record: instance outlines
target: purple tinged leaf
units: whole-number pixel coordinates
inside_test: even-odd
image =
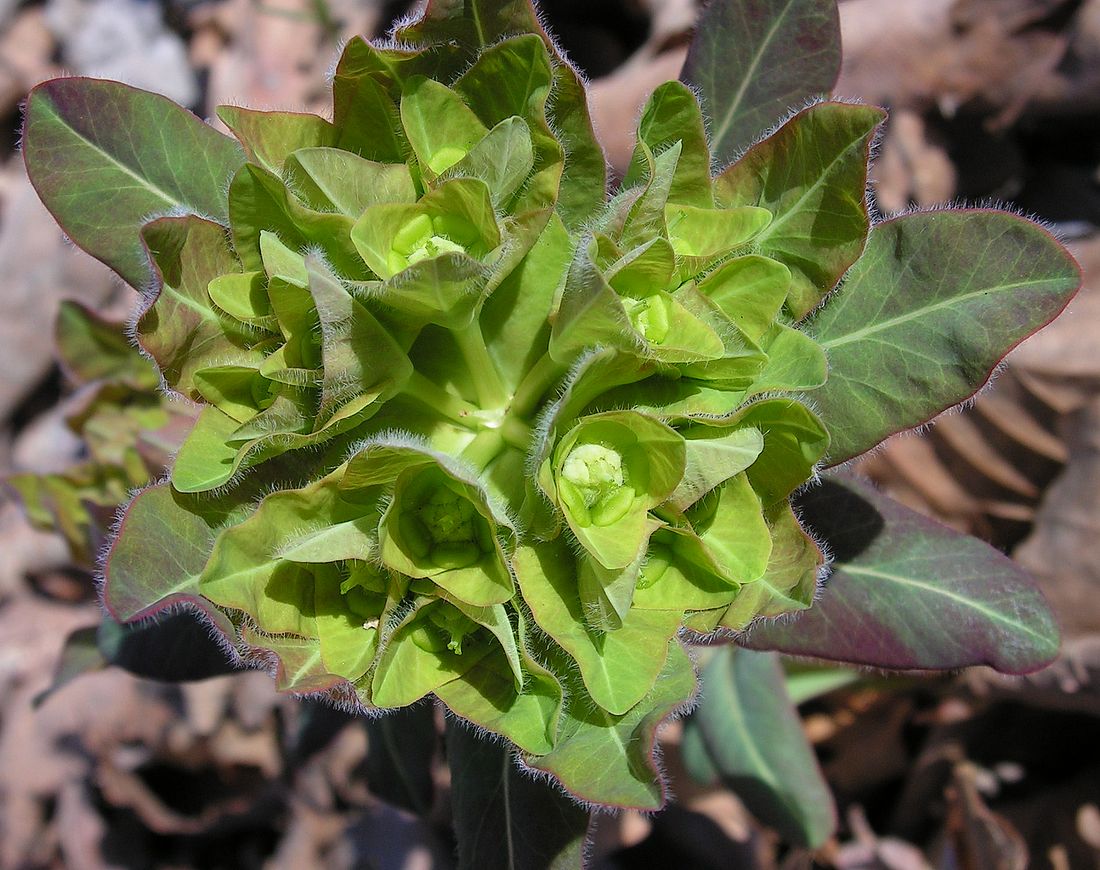
[[[831,365],[826,385],[813,393],[815,405],[831,434],[827,463],[834,465],[867,451],[892,434],[918,425],[975,394],[1010,350],[1060,313],[1080,286],[1081,273],[1072,256],[1043,228],[1009,213],[984,210],[943,210],[908,215],[876,226],[861,257],[834,298],[813,318],[808,330],[824,349]]]
[[[777,656],[724,647],[717,650],[702,673],[702,699],[689,724],[689,730],[698,731],[707,759],[724,782],[762,822],[775,828],[784,839],[797,846],[812,848],[820,847],[836,828],[836,814],[833,801],[785,688],[785,677]],[[706,763],[694,766],[709,774]]]
[[[28,96],[24,134],[24,155],[29,176],[40,197],[70,238],[88,253],[107,264],[136,289],[145,287],[152,276],[147,256],[138,231],[152,216],[183,212],[205,216],[223,223],[227,221],[226,182],[244,161],[239,144],[164,97],[115,82],[81,78],[61,78],[38,85]]]
[[[199,596],[199,578],[212,548],[219,526],[228,516],[224,507],[209,501],[205,510],[196,498],[175,492],[166,482],[149,487],[138,495],[126,509],[120,522],[118,535],[108,552],[104,568],[103,602],[110,615],[121,622],[129,622],[159,613],[175,605],[187,604],[201,611],[229,638],[234,634],[230,621]]]
[[[787,621],[756,624],[741,642],[749,647],[892,669],[949,669],[986,664],[1004,673],[1027,673],[1043,667],[1057,656],[1060,636],[1053,615],[1028,574],[1013,561],[974,537],[955,532],[898,504],[857,478],[829,475],[822,485],[804,493],[800,505],[804,521],[834,554],[833,571],[818,601],[807,611]]]
[[[725,165],[792,108],[832,89],[840,70],[841,56],[839,18],[835,0],[713,0],[702,13],[680,79],[700,92],[710,128],[711,151],[717,164]]]

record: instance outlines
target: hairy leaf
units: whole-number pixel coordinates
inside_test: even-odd
[[[183,212],[227,222],[226,183],[244,160],[239,145],[166,98],[116,82],[79,78],[49,80],[33,89],[28,98],[22,147],[32,185],[70,238],[93,256],[107,264],[136,289],[144,289],[151,276],[147,255],[138,232],[152,216]],[[79,184],[71,182],[78,174]]]
[[[864,191],[872,140],[886,113],[875,107],[826,102],[800,112],[773,134],[756,145],[714,180],[716,200],[724,206],[760,206],[773,212],[774,220],[753,241],[753,249],[790,267],[791,283],[787,296],[787,307],[797,320],[812,311],[862,253],[870,223]]]

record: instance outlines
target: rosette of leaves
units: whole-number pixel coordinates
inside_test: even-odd
[[[629,171],[611,197],[578,75],[555,48],[526,0],[435,1],[384,45],[350,42],[335,70],[333,118],[222,108],[230,139],[160,98],[110,83],[65,78],[39,86],[29,98],[24,147],[32,182],[74,240],[149,294],[135,321],[136,340],[157,361],[166,385],[203,406],[166,482],[142,491],[128,506],[104,566],[104,603],[120,621],[138,620],[181,602],[199,610],[243,656],[270,663],[282,690],[323,693],[366,710],[401,708],[433,695],[459,720],[505,738],[525,767],[543,771],[583,802],[654,809],[665,799],[653,745],[658,723],[693,703],[697,679],[684,641],[723,630],[747,645],[898,668],[956,667],[981,661],[1015,673],[1044,665],[1058,648],[1050,612],[1026,579],[981,544],[920,525],[861,491],[830,483],[845,518],[829,537],[837,570],[822,592],[823,553],[790,501],[824,466],[839,463],[971,396],[1010,347],[1059,312],[1080,282],[1075,264],[1043,230],[1004,212],[927,212],[872,226],[864,194],[871,143],[885,113],[871,107],[819,101],[763,137],[781,109],[830,88],[839,56],[835,7],[826,1],[738,16],[729,2],[712,4],[690,52],[684,80],[659,86],[644,109]],[[783,764],[729,730],[742,662],[757,654],[742,652],[722,669],[688,732],[706,769],[740,782],[749,758],[753,806],[766,817],[774,795],[792,840],[819,841],[829,822],[786,795]],[[460,852],[478,850],[461,823],[498,780],[516,776],[507,753],[451,731]],[[772,666],[750,668],[748,684],[776,703],[759,705],[749,738],[771,733],[802,762],[807,796],[822,793],[799,731],[767,717],[788,715]],[[571,831],[525,836],[526,849],[579,854],[578,810],[527,783],[528,808],[553,805]],[[789,628],[750,623],[805,610]],[[962,645],[943,632],[953,619],[971,639]],[[524,814],[510,805],[499,824],[518,825]]]

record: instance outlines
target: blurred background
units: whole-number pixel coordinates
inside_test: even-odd
[[[991,390],[921,434],[898,436],[858,467],[898,499],[1008,551],[1037,575],[1065,630],[1063,657],[1044,672],[1011,680],[983,670],[935,677],[792,671],[792,690],[841,810],[839,836],[814,855],[787,849],[726,790],[694,782],[678,760],[678,725],[665,728],[663,742],[677,803],[658,816],[598,817],[592,853],[594,867],[785,868],[1099,868],[1100,857],[1100,296],[1091,286],[1100,280],[1100,1],[1090,0],[841,0],[845,61],[836,94],[886,106],[892,113],[872,171],[874,204],[880,215],[952,201],[1001,203],[1040,218],[1067,242],[1086,270],[1086,287],[1059,321],[1012,353]],[[35,528],[12,493],[0,496],[0,868],[445,868],[451,866],[447,772],[437,753],[421,758],[415,736],[435,726],[430,707],[370,724],[314,703],[277,696],[266,673],[242,672],[183,685],[157,683],[80,659],[80,644],[62,646],[101,621],[89,561],[111,511],[107,494],[74,521],[48,499],[33,497]],[[102,419],[158,398],[108,390],[73,360],[57,364],[53,337],[61,300],[77,299],[109,320],[123,321],[136,298],[103,267],[67,243],[28,185],[18,151],[20,104],[33,84],[62,73],[110,77],[165,94],[207,118],[218,103],[327,112],[326,75],[343,40],[354,34],[381,35],[410,5],[403,0],[0,0],[0,476],[55,481],[57,491],[80,486],[90,457],[102,463],[121,428]],[[696,0],[543,0],[545,18],[571,58],[591,78],[594,119],[613,166],[624,169],[640,105],[656,84],[678,76],[697,11]],[[163,442],[143,444],[137,475],[154,473],[187,413],[169,412]]]

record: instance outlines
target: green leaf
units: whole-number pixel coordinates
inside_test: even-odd
[[[216,115],[233,133],[242,144],[249,160],[275,174],[280,174],[289,157],[300,149],[336,145],[338,131],[331,123],[316,115],[304,113],[258,111],[236,106],[223,105],[216,108]]]
[[[655,738],[658,725],[675,711],[688,703],[696,688],[695,675],[690,661],[680,644],[674,640],[669,643],[664,665],[652,691],[625,714],[616,716],[592,706],[582,693],[570,693],[571,701],[556,749],[545,756],[527,759],[529,766],[547,771],[567,790],[582,800],[625,808],[656,810],[663,806],[666,795],[655,757]],[[657,648],[654,644],[644,647],[652,652]]]
[[[460,724],[449,723],[447,733],[447,755],[451,774],[454,826],[458,843],[458,867],[473,870],[571,870],[582,865],[585,840],[589,823],[588,813],[551,785],[520,772],[510,750]]]
[[[523,667],[521,687],[517,688],[512,671],[502,655],[494,653],[480,661],[459,679],[438,688],[435,694],[456,714],[482,728],[505,737],[525,751],[540,754],[550,751],[555,744],[563,700],[562,687],[552,673],[537,663],[527,650],[525,643],[520,643]],[[527,634],[521,617],[521,640]]]
[[[512,562],[525,600],[539,626],[567,651],[577,662],[586,689],[596,703],[612,714],[625,714],[650,691],[664,664],[664,658],[657,654],[677,630],[681,615],[679,611],[630,611],[620,629],[606,633],[594,632],[586,628],[583,608],[577,592],[574,560],[561,541],[531,546],[520,546]],[[648,651],[644,657],[636,654],[640,648]]]
[[[258,166],[246,164],[234,177],[229,189],[229,207],[233,242],[236,252],[247,270],[258,271],[264,268],[262,253],[261,236],[266,233],[276,234],[284,245],[299,253],[309,247],[319,247],[337,270],[349,279],[364,280],[368,273],[351,240],[351,231],[355,221],[346,215],[320,211],[310,208],[288,190],[281,178]]]
[[[760,500],[746,473],[742,472],[730,478],[692,507],[687,516],[704,547],[704,553],[694,556],[698,563],[731,582],[743,584],[756,580],[763,576],[769,563],[771,544],[767,526],[761,511]]]
[[[818,580],[825,558],[817,544],[802,528],[789,503],[784,502],[767,516],[771,537],[771,551],[763,577],[743,586],[736,598],[720,617],[720,626],[740,631],[758,617],[773,617],[809,608],[813,602],[818,586]]]
[[[402,123],[421,167],[429,177],[438,176],[464,158],[479,141],[487,134],[488,130],[457,93],[445,85],[419,75],[405,82],[400,107]]]
[[[736,325],[747,338],[758,342],[773,324],[785,301],[791,282],[791,271],[778,261],[757,255],[746,255],[728,260],[697,284],[698,291],[717,305]]]
[[[313,208],[321,211],[332,210],[356,219],[370,206],[386,203],[414,203],[417,198],[417,191],[409,168],[405,163],[389,164],[367,160],[353,153],[334,148],[319,147],[297,149],[286,161],[286,176],[292,181],[294,190]]]
[[[59,306],[55,328],[55,338],[59,355],[67,374],[79,383],[100,380],[117,381],[131,385],[138,389],[152,390],[160,383],[156,370],[129,341],[124,324],[110,322],[78,301],[62,300]]]
[[[721,483],[748,468],[757,459],[764,447],[764,437],[760,431],[752,428],[739,428],[729,431],[707,426],[695,426],[681,431],[685,439],[686,453],[686,467],[680,482],[669,499],[669,503],[678,510],[685,510]]]
[[[528,176],[534,164],[531,135],[526,123],[520,118],[514,117],[502,121],[491,130],[461,159],[449,169],[448,174],[454,176],[468,176],[482,179],[489,188],[494,206],[500,208],[504,206]]]
[[[153,216],[179,212],[206,216],[222,223],[227,222],[226,183],[244,160],[239,145],[166,98],[116,82],[79,78],[61,78],[35,86],[28,97],[22,147],[29,176],[40,197],[68,235],[79,246],[109,266],[135,288],[144,289],[152,276],[138,230]]]
[[[836,828],[836,812],[833,801],[786,691],[784,675],[777,656],[745,651],[729,646],[719,648],[704,669],[702,700],[692,716],[709,756],[724,782],[763,823],[775,828],[783,839],[796,846],[815,848],[822,846]]]
[[[701,109],[694,92],[680,82],[671,81],[658,86],[651,95],[643,111],[638,130],[638,141],[646,145],[652,153],[658,154],[679,142],[682,148],[669,195],[670,202],[712,209],[714,203],[711,188],[710,157]],[[637,145],[623,183],[624,190],[642,181],[647,170],[644,151]]]
[[[790,267],[792,281],[786,304],[794,318],[801,319],[818,305],[862,252],[870,225],[865,195],[870,149],[877,129],[886,116],[883,110],[873,107],[839,103],[822,103],[801,111],[769,137],[748,150],[744,156],[715,179],[715,197],[722,206],[759,206],[772,211],[775,220],[752,241],[755,250]]]
[[[1072,257],[1045,230],[1015,215],[990,210],[920,212],[881,224],[872,231],[865,254],[850,273],[836,299],[821,310],[808,330],[826,350],[830,363],[830,380],[813,398],[833,437],[827,460],[833,465],[865,452],[891,434],[921,424],[947,408],[971,397],[1014,346],[1055,317],[1078,289],[1082,276]]]
[[[315,637],[314,569],[291,560],[289,552],[307,541],[319,550],[317,535],[347,523],[359,545],[352,550],[345,541],[342,549],[331,548],[328,559],[320,552],[313,557],[322,562],[353,558],[368,560],[373,554],[378,512],[371,504],[353,504],[342,499],[335,476],[329,476],[298,490],[289,490],[268,495],[251,517],[220,534],[202,571],[199,586],[202,595],[222,607],[248,613],[260,630],[271,634],[286,633]],[[324,574],[317,580],[339,585],[339,581]],[[299,553],[294,558],[301,560],[305,554]]]
[[[840,70],[841,56],[839,15],[834,0],[745,0],[738,2],[713,2],[701,14],[680,79],[699,91],[710,128],[711,150],[717,163],[724,166],[786,114],[788,110],[832,89]]]
[[[824,351],[818,343],[801,331],[776,323],[762,339],[761,344],[769,358],[752,383],[749,394],[754,395],[771,392],[798,392],[816,389],[825,384],[828,376],[828,362]]]
[[[555,215],[528,254],[487,299],[479,319],[482,334],[489,354],[502,378],[505,389],[515,391],[524,377],[540,359],[548,343],[550,330],[548,319],[554,300],[554,295],[568,266],[572,253],[572,241],[559,218]],[[543,384],[541,393],[526,396],[525,403],[531,408],[553,384]]]
[[[136,334],[140,344],[156,361],[169,385],[192,398],[201,398],[194,380],[194,372],[213,365],[256,365],[263,356],[252,348],[265,334],[223,313],[212,304],[207,288],[212,280],[229,273],[240,273],[240,267],[222,227],[197,217],[160,218],[144,226],[140,234],[152,255],[160,280],[160,290],[137,317]]]
[[[594,132],[588,111],[585,87],[578,73],[561,55],[541,25],[531,0],[433,0],[425,8],[421,17],[397,31],[395,37],[403,43],[414,45],[435,45],[453,41],[473,58],[484,49],[489,49],[504,37],[527,33],[535,34],[543,40],[553,59],[553,98],[549,104],[549,120],[562,144],[566,156],[558,206],[559,213],[568,228],[575,230],[594,215],[603,205],[606,187],[606,160]]]
[[[748,478],[761,497],[765,507],[769,507],[787,496],[811,477],[816,463],[820,461],[829,444],[829,434],[815,414],[803,404],[791,399],[762,399],[747,406],[730,419],[730,423],[739,426],[751,426],[764,433],[764,448],[757,459],[747,471]]]
[[[1006,673],[1027,673],[1043,667],[1058,655],[1059,637],[1054,617],[1030,575],[1008,558],[977,539],[946,528],[885,497],[857,478],[830,475],[821,486],[806,492],[800,503],[806,524],[824,541],[834,557],[833,571],[818,602],[795,620],[758,625],[748,636],[750,646],[828,659],[898,669],[949,669],[984,664]]]
[[[323,369],[320,403],[313,429],[317,432],[342,418],[364,418],[399,390],[412,374],[412,364],[390,334],[367,309],[353,298],[316,257],[308,256],[306,262],[310,291],[317,310],[321,334],[321,350]]]
[[[423,600],[418,607],[407,615],[386,641],[371,684],[371,701],[379,707],[405,707],[449,682],[459,678],[493,650],[493,642],[484,637],[466,641],[462,654],[457,654],[444,647],[437,651],[430,649],[422,635],[435,630],[426,625],[426,619],[418,612],[425,606],[451,606]]]

